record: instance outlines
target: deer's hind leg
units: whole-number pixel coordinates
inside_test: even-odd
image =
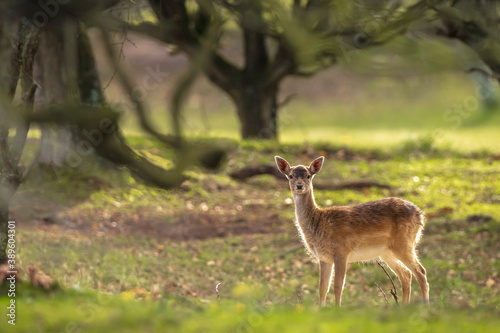
[[[410,248],[401,248],[393,251],[394,255],[407,267],[409,268],[414,275],[420,286],[425,303],[429,305],[429,285],[427,279],[426,270],[419,261],[414,248],[412,247]]]
[[[402,287],[403,301],[402,299],[403,304],[408,304],[410,300],[411,294],[411,286],[412,274],[410,270],[399,260],[396,257],[392,252],[388,251],[381,255],[381,258],[398,277],[400,281]]]

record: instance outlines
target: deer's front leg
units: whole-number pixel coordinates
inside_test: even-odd
[[[325,306],[326,298],[328,292],[330,288],[331,277],[332,273],[332,268],[333,264],[320,261],[320,273],[319,290],[320,302],[320,306]]]
[[[341,298],[345,280],[347,265],[347,256],[335,256],[334,261],[334,294],[337,307],[341,305]]]

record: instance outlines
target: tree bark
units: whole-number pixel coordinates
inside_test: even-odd
[[[241,133],[241,137],[245,139],[276,139],[278,132],[276,120],[278,107],[277,98],[279,82],[273,85],[267,84],[266,79],[270,70],[268,49],[266,45],[266,38],[263,32],[265,29],[265,24],[262,18],[262,4],[253,0],[247,0],[242,2],[242,13],[241,26],[243,34],[243,41],[245,64],[241,74],[240,80],[239,91],[232,96],[237,107],[237,113],[240,121]]]
[[[5,263],[7,259],[6,255],[8,222],[9,214],[9,204],[21,181],[22,169],[18,166],[16,156],[13,156],[9,138],[9,133],[11,124],[3,118],[0,122],[0,264]],[[0,98],[8,98],[5,100],[12,100],[16,92],[22,61],[22,52],[25,40],[24,36],[20,36],[21,31],[19,22],[12,20],[6,20],[0,23],[0,63],[5,65],[0,67]],[[9,42],[10,37],[15,37],[11,46]],[[2,108],[6,105],[2,100]],[[15,27],[16,31],[10,30]]]
[[[233,98],[237,108],[237,113],[240,123],[240,131],[242,139],[277,139],[278,132],[277,123],[278,102],[277,104],[278,85],[267,89],[258,84],[246,82],[238,93],[237,98]]]
[[[35,99],[35,112],[40,109],[59,104],[74,104],[78,99],[77,77],[76,70],[76,53],[77,23],[75,19],[69,17],[65,17],[51,22],[41,31],[39,48],[37,56],[34,76],[36,81],[40,83],[41,88],[37,93]],[[71,126],[57,127],[50,125],[43,125],[40,147],[36,160],[38,164],[55,167],[61,167],[65,164],[73,145],[73,130]]]
[[[266,23],[262,16],[263,6],[260,1],[248,0],[239,1],[242,10],[241,21],[245,65],[242,69],[230,62],[215,49],[212,53],[207,66],[203,69],[209,80],[229,95],[235,104],[240,126],[241,137],[245,139],[276,139],[278,134],[277,121],[278,106],[277,97],[280,82],[287,75],[291,73],[291,68],[288,64],[282,65],[284,56],[283,47],[277,54],[278,59],[271,64],[269,50],[266,41]],[[195,33],[188,27],[192,24],[186,10],[185,1],[159,0],[148,0],[160,23],[166,29],[171,29],[167,34],[165,29],[161,35],[157,33],[158,29],[151,30],[152,26],[146,25],[141,26],[142,32],[166,42],[175,44],[192,58],[197,55],[204,42],[199,36],[200,30]],[[206,11],[207,16],[213,15]]]

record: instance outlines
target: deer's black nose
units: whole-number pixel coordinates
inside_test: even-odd
[[[303,189],[304,185],[300,184],[298,184],[297,183],[296,188],[300,190]]]

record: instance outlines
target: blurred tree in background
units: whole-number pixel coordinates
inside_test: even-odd
[[[21,116],[29,116],[33,109],[34,94],[36,87],[32,79],[34,59],[38,44],[38,36],[36,31],[31,31],[18,21],[9,17],[3,17],[0,24],[0,62],[4,65],[0,66],[0,263],[6,262],[7,237],[9,213],[9,204],[21,182],[24,169],[19,165],[30,127],[30,120]],[[11,102],[16,94],[19,80],[21,89],[21,106],[17,107],[17,114],[12,114],[6,110],[11,108]],[[15,135],[9,139],[9,135],[11,126],[15,129]]]
[[[148,183],[167,189],[177,186],[185,179],[183,171],[195,161],[208,168],[217,167],[224,156],[224,151],[214,146],[185,143],[179,132],[174,135],[162,135],[146,125],[145,129],[176,152],[176,164],[168,171],[154,164],[128,146],[118,124],[119,113],[106,105],[95,63],[93,52],[86,30],[90,18],[98,16],[104,10],[118,1],[102,1],[86,2],[80,1],[48,2],[24,1],[15,3],[0,2],[1,23],[0,28],[0,60],[3,64],[0,75],[0,264],[6,261],[7,232],[9,213],[9,203],[28,172],[43,166],[49,166],[53,169],[63,166],[76,167],[93,152],[118,165],[127,167],[133,175]],[[34,122],[41,125],[42,135],[36,158],[28,168],[21,166],[21,159],[30,126]],[[147,123],[141,106],[137,101],[136,106],[142,122]],[[108,32],[102,31],[107,47],[112,55]],[[120,79],[126,87],[131,86],[121,70]],[[20,99],[16,99],[17,86],[21,86]],[[183,94],[188,85],[179,90],[179,94]]]
[[[439,26],[435,33],[439,36],[444,36],[448,38],[458,40],[472,50],[484,64],[480,64],[469,69],[477,82],[478,88],[483,96],[483,107],[487,110],[493,109],[498,105],[498,101],[492,81],[500,79],[500,51],[498,11],[498,1],[494,0],[478,0],[472,1],[458,0],[450,3],[439,1],[430,6],[436,15],[439,23]]]
[[[204,62],[203,71],[212,82],[226,93],[234,103],[239,121],[242,138],[276,139],[278,135],[278,116],[280,104],[278,97],[280,85],[287,76],[310,76],[321,70],[334,64],[353,50],[383,43],[404,32],[412,22],[421,18],[426,7],[424,2],[408,4],[402,1],[347,1],[317,0],[299,1],[225,0],[221,1],[199,0],[195,1],[177,0],[148,0],[158,22],[144,22],[126,27],[176,47],[191,58],[197,55],[204,44],[210,41],[210,52]],[[241,33],[242,49],[242,59],[229,59],[224,53],[224,47],[219,40],[228,31],[237,28]]]

